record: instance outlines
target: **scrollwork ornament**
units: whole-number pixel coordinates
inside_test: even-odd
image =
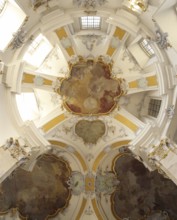
[[[9,151],[11,156],[13,157],[11,158],[15,158],[20,161],[22,160],[29,159],[30,155],[31,157],[31,152],[29,152],[28,146],[24,145],[21,145],[20,141],[18,140],[20,139],[15,139],[11,137],[10,137],[2,147],[5,151]]]
[[[160,144],[158,144],[160,145],[156,147],[155,145],[154,147],[155,149],[149,154],[150,158],[154,158],[158,160],[165,159],[167,156],[169,151],[170,151],[166,144],[167,143],[163,141],[165,140],[161,140]]]
[[[103,36],[91,34],[92,35],[84,35],[78,36],[81,40],[84,45],[85,45],[86,49],[89,49],[87,50],[92,51],[94,47],[94,46],[98,46],[101,42],[102,44],[102,40],[106,37]]]
[[[68,181],[67,180],[67,184],[68,184],[70,189],[72,190],[72,194],[75,195],[79,195],[84,192],[85,187],[84,176],[79,172],[72,172],[72,174]]]
[[[168,35],[168,33],[167,32],[163,32],[157,22],[153,19],[151,20],[154,22],[155,30],[156,28],[155,33],[155,39],[151,39],[149,36],[150,41],[154,41],[158,45],[160,49],[167,49],[168,47],[172,47],[171,46],[167,39]]]
[[[174,105],[170,105],[166,110],[166,113],[169,119],[172,119],[174,114],[175,106]]]
[[[28,17],[26,17],[21,26],[13,35],[13,37],[12,41],[9,45],[8,47],[13,49],[11,50],[13,50],[17,49],[21,47],[26,43],[27,39],[26,40],[27,31],[25,30],[25,26],[28,20]]]
[[[21,47],[25,44],[26,40],[27,31],[23,28],[21,28],[21,29],[17,31],[18,32],[13,35],[14,37],[14,38],[11,44],[13,50],[17,49]]]
[[[94,213],[90,206],[85,210],[85,214],[88,215],[92,215]]]
[[[49,1],[52,1],[50,0],[31,0],[31,3],[34,10],[35,10],[39,7],[43,5],[47,5],[45,6],[48,7],[50,6],[48,5]]]
[[[78,7],[83,7],[87,9],[96,9],[94,8],[102,6],[108,1],[106,0],[73,0],[73,5],[77,6]]]

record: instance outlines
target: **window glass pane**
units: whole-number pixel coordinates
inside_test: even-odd
[[[152,116],[153,117],[157,118],[157,117],[159,113],[161,104],[161,100],[155,99],[151,99],[149,103],[148,111],[148,115]]]
[[[14,0],[9,0],[6,4],[1,14],[0,15],[0,29],[3,30],[0,34],[1,38],[0,43],[0,50],[3,51],[6,49],[6,48],[10,43],[14,36],[14,33],[16,33],[23,23],[26,17],[26,15],[23,11],[17,4]],[[2,5],[2,3],[4,2],[0,1]]]
[[[83,16],[85,17],[81,17],[81,29],[100,29],[101,24],[101,20],[100,17],[96,16]]]
[[[27,51],[24,56],[23,60],[24,60],[28,63],[34,66],[39,67],[42,63],[48,54],[49,54],[53,47],[52,46],[48,40],[41,34],[37,37],[35,38],[29,47]]]
[[[153,50],[146,39],[141,39],[139,42],[140,47],[142,48],[149,57],[152,57],[154,55],[154,51]]]
[[[23,121],[30,120],[34,120],[38,118],[39,116],[39,112],[38,105],[34,93],[29,92],[31,93],[23,93],[16,95],[16,99],[17,105],[19,112],[20,115]]]

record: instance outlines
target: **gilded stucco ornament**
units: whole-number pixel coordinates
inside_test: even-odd
[[[87,196],[94,196],[95,194],[98,196],[102,193],[105,195],[109,195],[113,193],[115,191],[119,184],[119,180],[118,180],[116,175],[112,172],[106,171],[107,172],[103,172],[100,170],[99,169],[96,175],[96,176],[91,172],[89,172],[84,175],[82,173],[75,171],[73,171],[67,183],[69,185],[69,189],[71,189],[73,195],[79,195],[82,193],[83,193]]]
[[[97,7],[104,6],[102,5],[106,4],[107,0],[73,0],[73,5],[77,6],[78,7],[83,7],[87,9],[93,9]]]
[[[23,144],[21,144],[19,139],[15,139],[12,137],[10,137],[2,147],[4,150],[9,152],[12,157],[17,159],[17,160],[25,162],[27,160],[28,160],[31,155],[31,150],[27,145]]]
[[[88,34],[90,35],[79,35],[78,37],[85,46],[87,50],[92,51],[94,47],[95,47],[101,44],[102,42],[105,38],[105,36],[92,34]]]
[[[35,10],[41,6],[46,5],[44,6],[49,7],[48,3],[52,0],[31,0],[31,3],[34,10]]]
[[[128,7],[133,11],[138,12],[136,13],[141,13],[146,11],[148,6],[148,1],[146,0],[128,0],[129,3]]]
[[[149,158],[153,158],[157,160],[157,161],[165,158],[166,157],[167,157],[169,150],[164,144],[160,143],[161,144],[157,147],[154,146],[154,148],[155,150],[148,155]]]
[[[172,152],[175,151],[175,148],[168,138],[161,140],[159,145],[157,146],[153,146],[153,150],[148,156],[148,160],[149,160],[151,164],[158,165],[158,161],[159,161],[166,158],[167,157],[169,152],[172,151]]]

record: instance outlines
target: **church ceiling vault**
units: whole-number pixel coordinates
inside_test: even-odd
[[[176,220],[177,194],[177,188],[173,182],[177,183],[176,164],[177,159],[176,126],[176,98],[177,34],[172,27],[176,25],[177,18],[176,11],[176,2],[172,0],[159,1],[153,0],[28,0],[0,0],[0,26],[5,34],[11,33],[7,39],[0,36],[0,94],[2,94],[2,124],[6,126],[2,135],[3,143],[0,148],[0,218],[9,218],[33,220],[57,219],[68,220],[85,220],[89,219],[110,220],[118,219],[123,220]],[[16,16],[16,25],[11,18],[3,24],[9,15]],[[9,144],[9,140],[18,140],[19,146],[14,147],[13,143]],[[23,158],[19,156],[23,147],[26,153]],[[2,43],[7,42],[2,50]],[[167,24],[168,18],[171,26]],[[8,114],[8,119],[4,121]]]

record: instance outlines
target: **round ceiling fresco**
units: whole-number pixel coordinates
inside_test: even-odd
[[[126,93],[123,89],[123,83],[126,81],[123,79],[112,79],[111,74],[112,65],[108,63],[103,62],[103,60],[100,56],[96,61],[92,60],[80,58],[77,64],[71,65],[70,76],[66,79],[62,79],[61,85],[57,92],[63,97],[64,103],[64,107],[69,111],[76,114],[87,115],[94,114],[92,115],[107,114],[112,111],[115,107],[117,103],[118,98]]]

